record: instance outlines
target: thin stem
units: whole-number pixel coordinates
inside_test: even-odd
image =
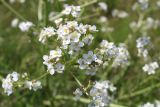
[[[45,73],[39,77],[34,80],[38,80],[41,79],[49,74],[49,72],[47,72]]]
[[[18,17],[22,20],[25,20],[23,21],[27,20],[14,9],[4,0],[1,0],[2,4],[7,8]]]
[[[75,101],[75,98],[71,96],[59,95],[55,96],[54,95],[54,99],[59,100],[63,99],[66,100],[71,100]],[[86,103],[87,104],[91,102],[91,100],[86,98],[82,98],[82,96],[78,101],[82,103]],[[109,106],[110,107],[127,107],[125,106],[124,106],[116,104],[111,103]]]
[[[43,17],[43,0],[39,0],[38,7],[38,20],[41,21],[42,21]]]
[[[72,76],[76,81],[78,84],[83,90],[88,97],[89,95],[86,90],[82,84],[74,74],[70,71],[69,71]]]
[[[146,88],[132,93],[127,95],[124,95],[118,98],[118,100],[121,100],[126,99],[140,95],[152,90],[156,88],[160,87],[160,83],[157,84]]]
[[[93,0],[90,2],[88,2],[83,5],[81,5],[81,8],[83,8],[93,4],[99,1],[97,0]]]

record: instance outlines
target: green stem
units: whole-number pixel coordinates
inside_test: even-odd
[[[157,84],[146,88],[132,93],[127,95],[124,95],[118,98],[118,100],[122,100],[126,99],[140,95],[152,90],[156,88],[160,87],[160,83]]]
[[[2,4],[7,8],[20,19],[25,21],[27,20],[14,9],[4,0],[1,0]]]
[[[93,4],[99,1],[97,0],[93,0],[90,2],[88,2],[83,5],[81,5],[81,8],[83,8]]]
[[[55,96],[54,95],[54,99],[59,100],[63,100],[61,99],[66,100],[71,100],[75,101],[75,98],[71,96],[59,95]],[[79,102],[88,104],[89,102],[90,104],[91,100],[86,98],[82,98],[82,96],[79,100]],[[110,107],[127,107],[125,106],[124,106],[116,104],[111,103],[109,106]]]
[[[45,73],[39,77],[34,80],[38,80],[41,79],[49,74],[49,72],[47,72]]]
[[[38,7],[38,20],[41,22],[43,18],[43,0],[39,0]]]
[[[69,72],[76,81],[81,88],[85,93],[88,97],[89,95],[86,90],[82,84],[74,74],[70,71]]]

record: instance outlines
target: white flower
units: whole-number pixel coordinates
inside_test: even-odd
[[[128,51],[125,45],[124,44],[120,44],[120,46],[118,48],[118,53],[115,57],[114,61],[113,62],[113,66],[112,64],[113,67],[120,66],[125,66],[129,65],[129,60],[130,56]]]
[[[62,23],[63,19],[64,18],[60,18],[54,21],[57,26],[58,26]]]
[[[31,90],[33,89],[35,91],[36,91],[41,88],[42,88],[41,83],[40,81],[25,81],[25,85],[24,83],[26,89],[27,87],[30,91]]]
[[[104,2],[99,2],[98,4],[102,10],[107,11],[108,7],[106,3]]]
[[[146,64],[144,65],[142,69],[143,69],[144,72],[148,73],[148,75],[155,74],[156,71],[155,70],[159,68],[159,66],[157,62],[152,62],[148,64]]]
[[[82,34],[86,34],[88,26],[87,25],[83,25],[82,23],[80,24],[78,24],[80,25],[76,27],[76,31],[77,29],[79,33],[80,32]]]
[[[11,79],[15,82],[18,81],[19,77],[19,74],[17,72],[13,72],[11,75]]]
[[[30,28],[31,27],[33,26],[33,23],[28,21],[24,22],[20,22],[19,27],[19,29],[23,32],[27,32]]]
[[[89,27],[89,31],[93,32],[97,32],[99,30],[97,30],[95,25],[91,26],[90,24]]]
[[[142,107],[154,107],[154,104],[152,104],[149,102],[147,102],[147,103],[141,106]]]
[[[66,7],[63,11],[62,13],[66,15],[70,15],[70,14],[74,17],[78,17],[79,13],[81,9],[80,6],[66,6]]]
[[[44,44],[46,40],[46,39],[56,34],[55,29],[52,27],[46,27],[42,29],[40,34],[39,37],[39,41]]]
[[[61,49],[58,48],[57,50],[51,50],[50,53],[50,57],[53,58],[58,58],[62,56],[62,52]]]
[[[113,17],[124,18],[128,17],[128,13],[127,12],[115,9],[112,11],[112,15]]]
[[[138,50],[138,56],[142,56],[146,58],[148,54],[148,50],[147,47],[151,44],[150,39],[150,37],[144,36],[141,37],[136,40],[137,43],[136,46]]]
[[[19,74],[17,72],[13,72],[13,73],[7,75],[5,79],[2,79],[2,88],[4,88],[4,92],[8,94],[6,95],[9,95],[13,93],[13,83],[17,81],[18,81],[19,77]]]
[[[64,65],[60,64],[62,63],[57,63],[55,66],[55,71],[59,73],[63,73],[64,69]]]
[[[20,19],[14,18],[11,22],[11,26],[13,27],[17,27],[19,20]]]
[[[82,41],[86,44],[89,45],[91,45],[92,41],[94,38],[90,33],[89,36],[88,34],[85,38],[84,37]]]
[[[2,79],[2,88],[4,88],[4,92],[8,94],[6,95],[9,95],[13,93],[13,88],[12,90],[13,84],[10,78],[5,78],[7,79]]]
[[[24,86],[25,84],[25,88],[28,88],[30,91],[32,88],[32,81],[25,81]]]
[[[73,55],[74,54],[78,53],[84,45],[84,43],[83,42],[79,42],[75,43],[76,42],[71,42],[69,46],[69,54]]]
[[[37,82],[33,82],[32,86],[34,91],[38,91],[37,90],[42,88],[41,83],[40,81],[35,81]]]
[[[62,52],[61,49],[57,48],[57,50],[51,50],[49,56],[48,55],[44,55],[43,58],[44,62],[43,60],[43,64],[47,66],[47,70],[52,76],[55,72],[62,73],[64,70],[64,65],[62,65],[62,64],[58,62],[61,56],[62,56]]]
[[[82,91],[78,88],[74,91],[76,92],[73,92],[74,96],[75,94],[76,100],[80,100],[78,99],[83,95]]]
[[[100,82],[96,82],[94,86],[91,88],[90,93],[91,98],[92,96],[92,101],[90,105],[87,107],[103,107],[108,106],[111,101],[111,98],[109,93],[110,89],[110,86],[113,90],[110,92],[114,92],[116,88],[115,88],[111,82],[107,81],[104,81]]]

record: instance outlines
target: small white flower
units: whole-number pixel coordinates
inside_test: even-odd
[[[42,88],[41,83],[40,81],[25,81],[25,85],[24,83],[26,89],[27,87],[30,91],[31,90],[33,89],[35,91],[36,91],[41,88]]]
[[[99,30],[97,30],[95,25],[91,26],[90,24],[89,27],[89,31],[93,32],[97,32]]]
[[[85,38],[84,37],[82,41],[86,44],[89,45],[91,45],[92,41],[94,38],[90,33],[89,36],[88,34]]]
[[[15,18],[11,21],[11,26],[13,27],[17,27],[18,25],[19,19]]]
[[[152,62],[148,64],[146,64],[142,67],[144,68],[142,68],[144,72],[148,73],[148,75],[155,74],[156,71],[155,70],[159,68],[159,64],[156,62]]]
[[[33,82],[32,86],[34,91],[38,91],[37,90],[42,88],[41,83],[40,81],[35,81],[37,82]]]
[[[75,94],[76,100],[79,100],[82,95],[83,95],[82,91],[78,88],[74,91],[76,92],[73,92],[74,96]]]
[[[55,29],[52,27],[46,27],[42,29],[40,34],[39,37],[39,41],[44,44],[46,40],[46,39],[56,34]]]
[[[58,26],[62,23],[63,19],[64,18],[60,18],[54,21],[57,26]]]
[[[64,65],[60,64],[62,63],[57,63],[55,66],[55,71],[59,73],[63,73],[64,69]]]
[[[153,104],[149,102],[147,102],[147,103],[141,106],[142,107],[154,107],[154,104]]]
[[[98,4],[102,10],[107,11],[108,7],[106,3],[104,2],[99,2]]]
[[[25,88],[28,88],[30,91],[32,88],[32,81],[25,81],[24,86],[25,84]]]
[[[78,17],[79,13],[81,9],[80,6],[66,6],[66,7],[63,11],[62,13],[66,15],[70,15],[70,14],[74,17]]]
[[[20,22],[19,27],[19,29],[23,32],[27,32],[30,28],[31,27],[33,26],[33,23],[28,21],[24,22]]]
[[[13,72],[11,75],[12,79],[14,82],[18,81],[19,77],[19,74],[17,72]]]
[[[115,9],[112,11],[112,15],[113,17],[124,18],[128,17],[128,13],[127,12]]]

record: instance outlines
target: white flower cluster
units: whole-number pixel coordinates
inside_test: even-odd
[[[44,44],[47,38],[48,36],[48,38],[55,35],[56,33],[55,34],[55,29],[52,27],[46,27],[42,29],[40,34],[39,37],[39,41]]]
[[[83,95],[82,91],[78,88],[72,93],[75,95],[76,100],[79,100],[82,95]]]
[[[42,88],[41,83],[40,81],[25,81],[24,85],[26,89],[27,88],[30,90],[34,89],[32,90],[36,91],[41,88]]]
[[[63,24],[60,24],[57,29],[51,28],[53,27],[45,28],[43,29],[40,34],[39,41],[43,43],[45,43],[47,37],[51,37],[52,35],[56,35],[58,36],[57,39],[58,40],[61,42],[62,42],[62,44],[61,48],[65,49],[69,49],[69,52],[68,53],[72,55],[73,54],[78,53],[84,45],[90,45],[92,43],[93,37],[91,33],[90,35],[90,33],[94,32],[96,32],[97,31],[96,26],[92,25],[94,26],[88,25],[78,24],[78,22],[76,21],[70,21],[66,22],[63,26]],[[59,22],[58,20],[57,24]],[[89,32],[90,32],[89,34],[88,32]]]
[[[100,52],[101,54],[107,56],[107,59],[113,58],[117,56],[118,54],[118,49],[114,43],[112,42],[108,42],[107,40],[103,40],[100,44],[100,49],[101,47]]]
[[[156,62],[152,62],[148,64],[146,64],[144,65],[142,69],[144,69],[142,70],[148,74],[148,75],[155,74],[156,71],[155,70],[159,68],[159,64]]]
[[[36,80],[32,81],[28,81],[27,77],[27,73],[25,73],[21,75],[18,73],[14,71],[15,72],[11,72],[13,73],[7,75],[5,79],[2,79],[2,88],[4,88],[4,92],[8,95],[11,95],[13,93],[13,89],[17,87],[21,87],[24,86],[25,88],[29,88],[31,90],[32,88],[35,92],[38,88],[39,90],[42,86],[41,87],[41,82],[39,81],[34,81]]]
[[[78,60],[79,66],[80,69],[84,70],[85,69],[88,74],[96,72],[97,66],[102,63],[102,60],[95,54],[91,51],[87,51],[89,52],[87,54],[83,54],[83,57]]]
[[[112,66],[115,67],[120,66],[124,66],[129,65],[129,60],[130,56],[128,51],[125,45],[121,43],[118,47],[112,42],[108,42],[107,40],[103,40],[100,45],[100,49],[99,51],[101,56],[103,56],[103,60],[104,62],[107,61],[111,59],[113,59],[113,63]]]
[[[118,53],[113,62],[113,66],[115,67],[120,66],[128,66],[130,64],[129,61],[130,56],[128,51],[125,45],[126,44],[120,44],[120,46],[118,48]]]
[[[92,101],[89,105],[88,107],[104,107],[109,105],[112,99],[112,96],[110,95],[111,91],[112,93],[115,92],[116,88],[117,87],[114,87],[112,83],[109,81],[103,81],[101,82],[96,82],[94,86],[91,88],[90,93],[91,98],[92,96]]]
[[[19,25],[19,29],[23,32],[27,32],[33,25],[33,23],[29,21],[24,21],[26,22],[20,22]]]
[[[81,7],[79,6],[66,6],[62,13],[66,15],[70,15],[70,14],[74,17],[78,17],[79,15],[80,10],[81,12]]]
[[[8,94],[6,95],[9,95],[13,93],[13,84],[18,81],[19,77],[19,74],[17,72],[13,72],[13,73],[6,75],[8,76],[4,79],[2,79],[2,88],[4,88],[4,92]]]
[[[51,50],[49,56],[48,55],[44,55],[43,58],[44,62],[42,63],[47,66],[48,71],[52,76],[55,72],[62,73],[64,69],[64,65],[59,62],[62,55],[62,53],[61,49],[56,49],[58,50]]]
[[[148,46],[152,43],[150,41],[150,37],[146,36],[141,36],[143,37],[139,37],[136,41],[137,42],[136,46],[138,50],[138,56],[142,56],[146,58],[148,55]]]

